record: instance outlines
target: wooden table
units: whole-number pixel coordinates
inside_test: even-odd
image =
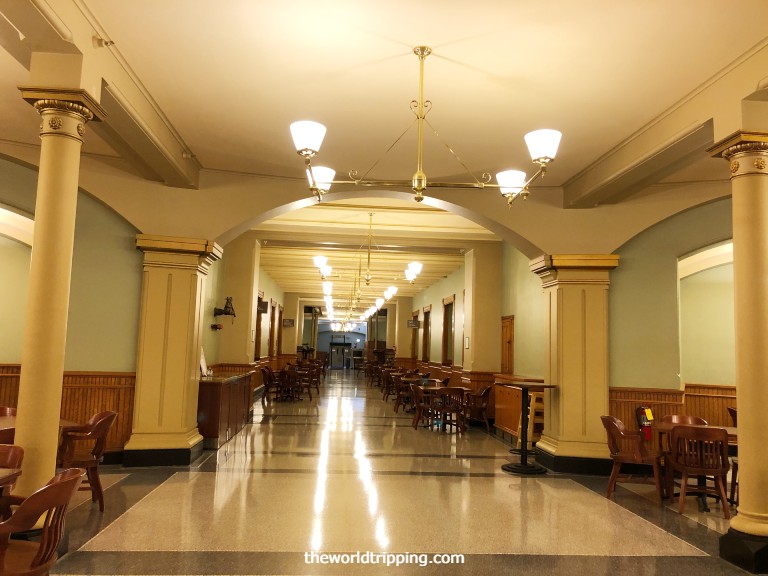
[[[16,420],[17,416],[0,416],[0,430],[11,430],[15,429],[16,425]],[[76,428],[82,426],[81,424],[77,422],[64,419],[60,419],[59,426],[61,430],[68,428]]]
[[[666,434],[671,436],[672,429],[677,426],[689,426],[705,428],[721,428],[726,430],[729,444],[733,445],[737,445],[737,428],[730,426],[697,425],[693,425],[669,422],[662,422],[655,419],[652,424],[652,430],[656,432],[658,436],[659,450],[663,452],[663,438]]]
[[[520,463],[509,463],[502,465],[502,470],[512,473],[526,475],[545,474],[547,469],[536,463],[528,463],[528,452],[527,448],[528,440],[528,425],[530,398],[529,389],[534,388],[540,389],[551,388],[555,388],[555,385],[532,382],[515,382],[515,384],[510,384],[507,386],[522,389],[521,404],[521,438]]]

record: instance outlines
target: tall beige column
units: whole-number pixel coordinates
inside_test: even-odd
[[[203,317],[205,280],[211,264],[222,256],[222,248],[208,240],[138,234],[136,246],[144,252],[144,263],[132,435],[125,447],[123,462],[125,466],[189,464],[202,452],[202,438],[197,429],[197,413],[202,331],[205,321]]]
[[[766,359],[766,343],[768,339],[768,134],[743,132],[721,142],[709,151],[730,161],[733,216],[734,289],[735,322],[736,386],[738,416],[739,501],[738,514],[731,519],[729,532],[721,538],[720,550],[722,556],[750,570],[762,572],[768,571],[768,461],[765,451],[765,411],[768,404],[768,363]]]
[[[609,457],[600,416],[608,413],[608,298],[609,272],[618,265],[618,255],[545,255],[530,262],[530,269],[541,278],[545,294],[548,320],[546,349],[545,382],[558,387],[545,392],[545,428],[541,439],[537,444],[537,461],[556,471],[588,471],[595,459],[605,459]]]
[[[73,92],[22,88],[22,96],[38,110],[42,119],[40,128],[41,148],[35,214],[35,225],[23,339],[21,372],[15,442],[24,448],[25,456],[20,477],[15,492],[23,496],[29,495],[49,480],[54,473],[58,440],[73,247],[81,149],[86,123],[96,115],[104,117],[100,106],[82,91]]]

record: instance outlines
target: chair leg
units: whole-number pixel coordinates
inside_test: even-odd
[[[659,462],[655,460],[652,466],[657,495],[659,502],[662,502],[663,498],[662,483],[660,468]]]
[[[682,473],[681,486],[679,496],[679,501],[678,505],[679,513],[684,514],[686,491],[688,479],[688,474],[685,472]]]
[[[737,487],[738,489],[738,460],[734,459],[732,462],[732,470],[730,490],[730,503],[734,505],[738,506]]]
[[[730,508],[728,500],[726,496],[726,480],[725,476],[715,476],[715,483],[722,502],[724,518],[729,520],[730,516]]]
[[[615,487],[618,477],[621,465],[621,462],[614,462],[613,465],[610,477],[609,478],[606,497],[610,499],[614,496]]]
[[[99,502],[99,508],[101,512],[104,512],[104,505],[103,492],[97,467],[88,467],[86,470],[87,479],[92,493],[92,502]]]

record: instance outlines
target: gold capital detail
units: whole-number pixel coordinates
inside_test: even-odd
[[[73,113],[82,117],[83,121],[90,121],[93,117],[93,113],[87,108],[79,103],[62,100],[43,99],[35,101],[34,106],[37,111],[41,113],[45,110],[55,109],[56,111]]]
[[[765,170],[766,166],[766,160],[762,158],[759,158],[754,161],[754,165],[756,169],[761,170]]]

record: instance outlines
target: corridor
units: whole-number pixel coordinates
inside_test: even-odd
[[[500,470],[510,455],[509,446],[472,424],[464,435],[411,427],[411,414],[393,412],[393,401],[383,402],[381,392],[348,370],[330,371],[318,399],[255,405],[254,421],[219,451],[207,451],[193,466],[139,469],[104,466],[106,512],[102,514],[83,497],[69,510],[66,541],[69,551],[51,573],[81,575],[425,574],[611,574],[745,574],[717,557],[718,529],[654,503],[646,490],[631,491],[620,485],[614,503],[603,496],[607,479],[550,474],[523,479]]]

